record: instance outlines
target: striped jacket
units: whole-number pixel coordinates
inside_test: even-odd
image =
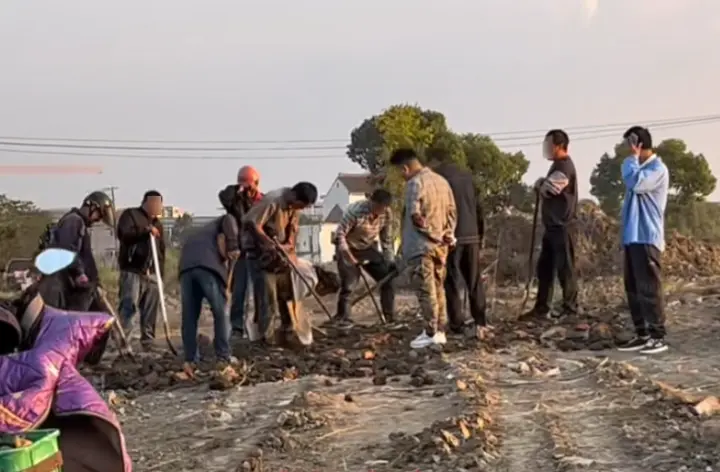
[[[389,207],[384,214],[377,216],[371,215],[371,205],[369,199],[351,203],[346,209],[336,230],[335,243],[339,250],[362,250],[377,246],[379,240],[382,251],[388,258],[393,252],[393,246],[391,230],[392,213]]]

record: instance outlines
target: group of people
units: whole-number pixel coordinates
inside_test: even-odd
[[[393,196],[380,187],[345,209],[334,238],[340,283],[335,320],[338,325],[352,326],[351,294],[363,270],[380,283],[381,313],[389,323],[395,320],[393,276],[407,272],[425,322],[424,331],[411,342],[412,349],[447,343],[447,333],[469,333],[481,340],[492,334],[486,319],[485,297],[479,256],[484,235],[483,212],[472,173],[439,155],[431,156],[427,166],[413,149],[397,149],[388,162],[406,179],[398,256],[392,240]],[[190,366],[198,361],[197,332],[203,300],[208,302],[214,318],[214,348],[218,362],[233,362],[229,340],[232,335],[245,336],[247,297],[251,286],[254,300],[253,322],[258,323],[259,342],[283,345],[291,340],[296,320],[293,311],[299,303],[292,287],[292,271],[301,210],[314,205],[318,197],[317,187],[307,181],[264,194],[260,190],[260,175],[253,167],[240,168],[236,183],[221,190],[218,197],[227,213],[193,232],[184,243],[179,263],[184,361]],[[125,332],[131,331],[134,315],[140,314],[141,344],[152,350],[159,300],[156,276],[164,277],[165,241],[160,219],[163,203],[161,193],[148,190],[139,207],[125,210],[115,225],[113,203],[104,192],[94,192],[62,218],[44,235],[44,245],[67,248],[79,254],[73,266],[49,278],[41,292],[48,305],[79,311],[105,310],[97,267],[93,258],[88,228],[99,221],[114,226],[119,243],[120,294],[119,311]],[[623,136],[630,152],[621,169],[626,191],[622,214],[622,242],[625,254],[625,286],[636,336],[619,349],[654,353],[666,351],[660,261],[664,245],[664,216],[669,183],[668,169],[653,152],[651,132],[640,126],[629,129]],[[569,153],[569,136],[558,128],[547,133],[543,146],[544,157],[551,162],[547,175],[534,184],[544,231],[537,265],[538,293],[534,307],[521,320],[578,313],[578,289],[575,269],[574,236],[578,202],[577,172]],[[561,311],[551,311],[554,280],[557,275],[563,292]],[[466,320],[462,291],[466,291],[470,317]]]

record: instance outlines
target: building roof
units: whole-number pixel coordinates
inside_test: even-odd
[[[339,205],[335,205],[329,213],[325,219],[324,223],[329,224],[336,224],[340,222],[343,216],[343,211]]]
[[[371,192],[373,188],[370,180],[371,174],[367,173],[354,174],[344,173],[339,173],[336,179],[345,186],[351,194],[365,194]]]

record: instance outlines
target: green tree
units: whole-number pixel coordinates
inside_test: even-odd
[[[4,195],[0,195],[0,267],[4,267],[8,260],[15,258],[31,258],[37,250],[40,237],[46,228],[52,221],[49,215],[41,211],[31,202],[11,199]]]
[[[413,105],[397,105],[365,120],[352,131],[347,154],[350,159],[372,173],[384,176],[383,185],[400,197],[404,184],[398,175],[387,164],[387,160],[393,151],[402,147],[410,147],[416,150],[423,161],[453,162],[471,170],[475,176],[475,181],[486,208],[491,211],[511,204],[511,200],[522,201],[521,205],[526,207],[528,202],[526,190],[521,186],[521,180],[529,164],[522,153],[506,153],[500,150],[490,137],[472,134],[461,135],[453,132],[448,126],[445,117],[437,111],[423,109]]]
[[[685,142],[678,139],[669,139],[660,143],[656,149],[657,155],[661,157],[668,168],[670,173],[670,187],[676,200],[681,204],[688,204],[692,202],[703,201],[714,191],[717,181],[705,157],[701,154],[695,154],[689,151]]]
[[[391,153],[395,150],[402,147],[410,147],[415,149],[421,154],[432,145],[436,138],[446,138],[448,130],[445,118],[441,113],[430,110],[425,110],[415,105],[402,104],[393,106],[385,110],[381,114],[373,116],[365,120],[351,132],[351,141],[347,148],[347,155],[352,161],[357,163],[363,168],[374,174],[383,170]]]
[[[593,170],[590,179],[591,188],[590,192],[598,201],[601,209],[608,215],[619,215],[624,197],[625,189],[622,179],[621,169],[623,160],[629,155],[629,149],[621,143],[614,147],[614,151],[612,156],[607,153],[603,154],[598,163]]]
[[[473,174],[476,186],[487,211],[495,211],[511,205],[512,196],[517,197],[521,179],[528,169],[529,163],[522,152],[514,153],[503,152],[493,141],[490,137],[476,134],[463,134],[460,138],[467,166]]]

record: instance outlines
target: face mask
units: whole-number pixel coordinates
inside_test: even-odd
[[[553,151],[551,143],[547,141],[543,142],[543,146],[542,150],[544,159],[549,160],[553,159]]]

